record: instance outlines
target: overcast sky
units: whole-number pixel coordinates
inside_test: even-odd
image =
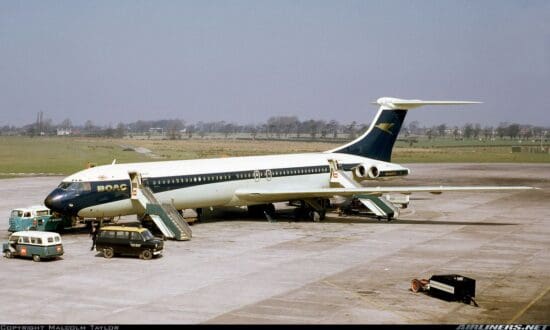
[[[102,125],[141,120],[181,118],[187,122],[220,120],[243,123],[256,123],[278,115],[295,115],[302,119],[336,119],[341,122],[370,122],[377,108],[369,103],[382,96],[429,99],[476,100],[485,103],[464,108],[427,108],[411,111],[407,121],[417,120],[426,125],[443,123],[462,124],[469,122],[496,125],[501,122],[516,122],[524,124],[550,125],[550,1],[367,1],[335,0],[331,1],[237,0],[212,1],[4,1],[0,2],[0,125],[34,123],[38,110],[57,124],[68,117],[77,125],[89,120]]]

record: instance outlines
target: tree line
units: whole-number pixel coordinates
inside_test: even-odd
[[[102,137],[147,136],[161,135],[170,139],[192,138],[197,137],[201,138],[213,134],[221,134],[227,138],[240,134],[245,133],[252,138],[283,139],[300,139],[323,140],[352,139],[366,130],[369,124],[361,124],[354,121],[350,123],[341,123],[335,120],[328,121],[311,119],[300,120],[295,116],[272,116],[266,122],[255,124],[241,124],[222,121],[187,123],[181,119],[141,120],[129,123],[119,123],[115,126],[110,125],[104,126],[94,124],[91,120],[87,120],[83,125],[73,125],[70,119],[66,119],[55,125],[50,118],[43,120],[41,115],[37,122],[19,127],[7,125],[0,127],[0,135],[48,136],[59,135],[60,130],[70,130],[70,135]],[[522,138],[526,139],[545,136],[550,129],[546,127],[513,123],[501,123],[497,126],[482,126],[476,123],[468,123],[462,126],[442,124],[429,127],[421,126],[418,121],[413,121],[402,128],[401,136],[425,136],[429,139],[435,139],[441,137],[452,137],[456,139],[479,139],[508,138],[513,139]]]
[[[488,140],[498,138],[502,139],[506,138],[513,139],[524,139],[539,138],[542,136],[546,137],[550,130],[548,127],[529,125],[522,125],[515,123],[501,123],[497,126],[482,126],[477,123],[467,123],[462,126],[449,126],[445,124],[435,125],[431,127],[421,127],[417,121],[412,121],[405,129],[405,135],[421,135],[426,136],[430,139],[434,139],[438,137],[452,137],[456,139],[479,139]]]

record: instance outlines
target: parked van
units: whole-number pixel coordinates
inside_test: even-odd
[[[140,227],[112,226],[101,227],[96,239],[96,250],[102,252],[105,258],[110,258],[117,254],[138,256],[143,259],[148,260],[163,253],[163,241],[153,236],[148,229]]]
[[[8,231],[13,232],[29,230],[56,231],[63,228],[63,219],[59,218],[53,217],[50,209],[42,205],[37,205],[35,206],[13,209],[10,214]]]
[[[77,227],[82,227],[82,225],[91,226],[94,221],[97,221],[97,218],[84,218],[67,216],[63,216],[52,211],[45,206],[41,205],[21,208],[16,208],[11,211],[9,219],[9,226],[8,231],[13,232],[29,230],[60,232]],[[114,218],[103,218],[100,222],[109,222],[114,221]]]
[[[5,258],[12,258],[15,256],[28,257],[32,257],[33,261],[37,262],[43,259],[55,258],[64,254],[64,252],[60,235],[58,233],[35,231],[19,231],[10,235],[8,243],[4,243],[2,248]]]

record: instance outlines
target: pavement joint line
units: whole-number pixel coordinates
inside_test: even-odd
[[[508,323],[512,323],[514,322],[520,317],[537,302],[543,297],[550,291],[550,286],[547,287],[547,288],[536,297],[526,306],[515,315]]]

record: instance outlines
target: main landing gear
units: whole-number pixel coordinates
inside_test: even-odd
[[[330,205],[330,201],[327,199],[310,199],[306,200],[293,201],[289,204],[296,207],[294,214],[297,219],[306,219],[311,220],[315,222],[319,222],[325,219],[326,214],[326,210]]]

